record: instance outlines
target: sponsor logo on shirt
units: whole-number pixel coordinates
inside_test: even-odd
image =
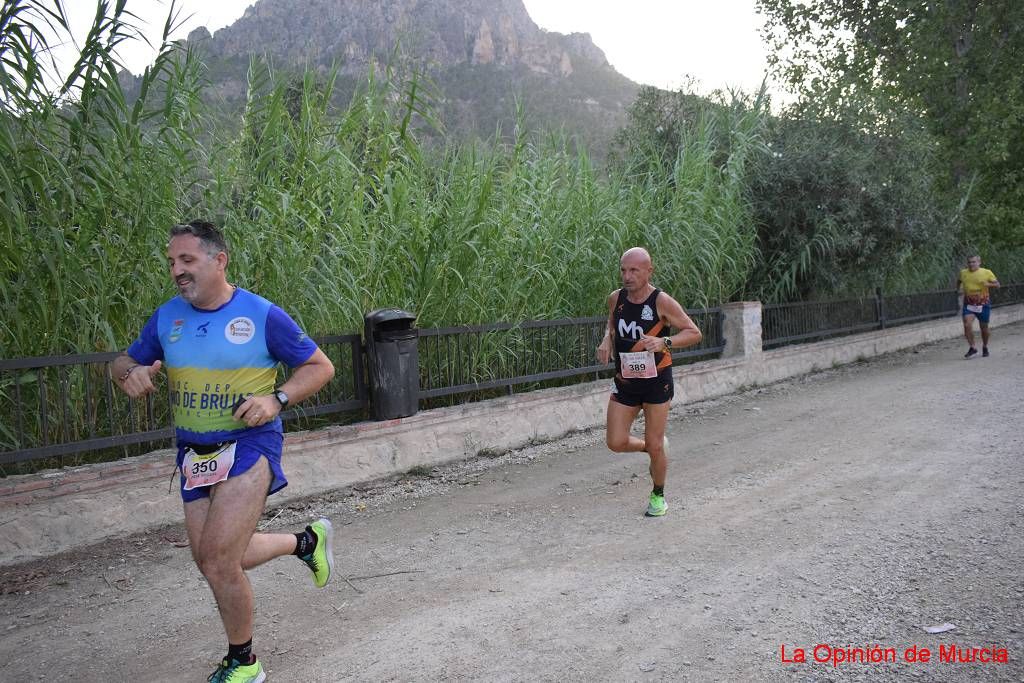
[[[185,321],[184,319],[175,319],[173,322],[169,337],[169,343],[175,343],[181,338]]]
[[[197,327],[196,333],[195,337],[206,337],[208,333],[208,329],[210,322],[208,321]]]
[[[225,337],[228,341],[234,344],[244,344],[250,341],[255,335],[255,326],[252,320],[246,317],[236,317],[227,324],[224,331]]]
[[[641,320],[652,321],[654,318],[653,311],[649,305],[645,304],[642,310],[641,315]]]
[[[618,323],[618,335],[622,338],[640,339],[643,333],[643,328],[634,321],[631,321],[627,324],[625,320],[619,318]]]

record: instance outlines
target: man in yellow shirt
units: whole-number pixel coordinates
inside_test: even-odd
[[[968,258],[967,263],[968,267],[960,271],[958,280],[959,284],[958,289],[963,294],[962,311],[964,333],[970,347],[964,357],[970,359],[977,354],[973,331],[973,320],[978,318],[982,341],[982,356],[988,357],[990,306],[989,288],[1001,286],[992,270],[980,268],[981,262],[980,256],[974,255]]]

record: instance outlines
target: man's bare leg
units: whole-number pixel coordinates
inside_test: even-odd
[[[645,424],[645,449],[650,457],[650,472],[654,487],[664,487],[667,475],[668,463],[667,454],[664,447],[667,420],[671,403],[666,402],[657,404],[644,404]]]
[[[208,582],[215,597],[229,643],[240,644],[251,640],[254,618],[254,598],[251,586],[243,568],[243,558],[247,557],[256,526],[263,511],[272,474],[265,458],[261,458],[259,462],[246,472],[216,485],[208,498],[184,504],[185,520],[194,560]],[[287,552],[288,546],[294,551],[295,537],[287,541],[287,535],[275,534],[267,536],[286,538],[259,539],[249,558],[253,566]]]
[[[613,452],[641,452],[646,450],[645,441],[637,437],[631,435],[630,431],[633,423],[640,412],[640,406],[626,406],[609,397],[606,423],[607,427],[606,436],[606,443]]]
[[[963,317],[964,334],[970,348],[975,348],[975,339],[973,329],[973,323],[976,316],[968,314]]]

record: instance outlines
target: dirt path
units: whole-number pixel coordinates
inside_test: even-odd
[[[993,358],[963,361],[961,343],[950,341],[708,403],[675,408],[669,427],[672,457],[666,518],[641,517],[649,487],[645,455],[613,455],[604,447],[601,429],[497,458],[482,459],[267,514],[272,527],[292,527],[326,511],[335,521],[339,579],[317,592],[301,564],[286,557],[251,572],[258,598],[256,647],[273,681],[480,679],[503,680],[881,681],[1024,681],[1024,419],[1024,325],[996,330]],[[223,649],[223,636],[208,589],[182,547],[179,527],[0,572],[0,680],[203,681]],[[897,663],[814,663],[818,644],[836,648],[893,647]],[[940,645],[1006,649],[1007,664],[940,662]],[[903,651],[915,645],[932,649],[933,662],[910,664]],[[947,621],[957,625],[952,632],[931,636],[922,628]],[[789,660],[804,648],[807,663],[782,662],[782,645]]]

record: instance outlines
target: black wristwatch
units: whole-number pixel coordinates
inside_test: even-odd
[[[282,409],[286,408],[289,402],[289,398],[286,392],[279,389],[274,391],[273,395],[277,400],[280,404]]]
[[[670,351],[671,350],[673,345],[671,337],[667,336],[663,338],[663,342],[665,345],[666,351]]]

